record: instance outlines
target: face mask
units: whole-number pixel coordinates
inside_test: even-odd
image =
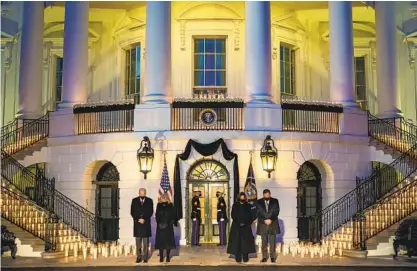
[[[145,196],[140,196],[140,199],[144,200],[145,198]]]
[[[270,196],[266,197],[264,197],[265,200],[269,200],[270,198]]]

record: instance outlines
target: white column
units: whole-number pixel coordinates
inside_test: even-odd
[[[87,102],[88,76],[88,29],[89,1],[74,2],[68,0],[65,4],[65,16],[64,39],[64,47],[63,60],[64,64],[63,69],[63,102],[58,106],[62,109],[67,108],[79,103],[83,103]]]
[[[253,1],[248,1],[245,3],[246,29],[245,37],[246,49],[245,54],[246,64],[245,62],[246,91],[249,103],[272,103],[271,78],[272,71],[271,52],[271,19],[270,2],[268,1],[257,2]]]
[[[23,9],[23,22],[21,42],[20,64],[19,79],[19,110],[16,117],[23,118],[39,118],[42,114],[42,98],[43,46],[44,18],[44,2],[37,2],[24,2]]]
[[[171,85],[171,2],[154,1],[156,2],[147,1],[146,6],[146,41],[145,72],[145,89],[144,102],[148,104],[162,104],[169,103],[170,99]]]
[[[350,1],[345,1],[339,2],[333,1],[329,1],[329,19],[330,51],[330,94],[331,100],[342,104],[346,107],[357,107],[356,102],[354,83],[354,61],[353,38],[352,9],[352,5]]]
[[[376,44],[377,66],[377,82],[378,104],[378,116],[385,118],[389,118],[398,117],[401,113],[397,106],[398,100],[398,91],[397,82],[398,84],[397,65],[397,48],[396,44],[397,40],[396,31],[396,21],[395,2],[387,1],[389,2],[375,2],[376,24]]]

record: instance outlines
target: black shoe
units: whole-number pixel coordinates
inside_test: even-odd
[[[137,258],[136,261],[136,263],[141,263],[142,261],[142,259],[141,258]]]
[[[276,259],[275,258],[271,258],[271,263],[276,263]]]
[[[260,261],[263,263],[267,262],[267,260],[268,259],[264,258]]]
[[[164,258],[163,257],[161,254],[160,259],[161,264],[162,263]]]
[[[245,263],[249,262],[249,259],[244,259],[243,262]]]
[[[166,260],[167,263],[171,262],[170,261],[170,257],[167,257]]]
[[[143,259],[143,263],[147,263],[148,261],[146,258],[144,261]]]

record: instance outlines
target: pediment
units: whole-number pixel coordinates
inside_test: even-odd
[[[187,9],[180,15],[178,19],[183,20],[223,20],[231,20],[235,19],[237,20],[242,18],[239,14],[232,9],[224,5],[217,3],[205,3],[193,2],[193,6]]]
[[[145,26],[145,21],[141,18],[137,18],[134,14],[133,12],[128,12],[120,19],[114,28],[114,32],[115,34],[119,34],[124,31],[129,31]]]
[[[295,14],[296,13],[291,12],[291,13],[282,14],[282,15],[272,18],[272,24],[275,25],[295,31],[305,31],[305,27],[304,26],[298,19]]]

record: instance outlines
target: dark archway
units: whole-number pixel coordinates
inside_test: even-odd
[[[302,165],[297,173],[298,184],[297,193],[297,211],[298,233],[298,237],[300,241],[316,241],[320,239],[321,231],[321,220],[312,220],[311,216],[319,213],[322,208],[322,197],[321,184],[322,180],[321,175],[317,167],[311,162],[307,161]],[[322,216],[318,216],[319,219]]]
[[[119,189],[118,187],[120,179],[119,173],[116,167],[110,162],[106,162],[100,169],[97,174],[95,183],[96,185],[96,214],[100,222],[100,232],[101,240],[106,241],[115,241],[119,239]]]

